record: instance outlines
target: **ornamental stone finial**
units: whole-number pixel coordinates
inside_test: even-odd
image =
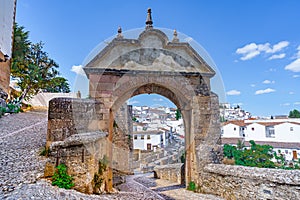
[[[176,29],[174,29],[173,37],[172,42],[179,42],[179,40],[177,36],[178,36]]]
[[[148,8],[148,12],[146,22],[146,29],[153,28],[153,23],[151,13],[151,8]]]
[[[118,30],[117,38],[123,38],[122,31],[122,29],[119,25]]]

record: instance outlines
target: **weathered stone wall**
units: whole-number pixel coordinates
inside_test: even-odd
[[[9,93],[10,74],[10,61],[5,61],[7,62],[0,62],[0,88],[3,89],[4,92]],[[2,56],[1,57],[2,59]]]
[[[67,165],[69,174],[73,176],[76,190],[87,193],[97,193],[110,190],[107,185],[111,185],[112,180],[111,173],[113,168],[124,173],[131,173],[130,158],[130,143],[128,139],[129,133],[120,128],[115,127],[114,131],[116,144],[112,144],[107,132],[101,132],[101,123],[104,119],[103,114],[103,104],[98,101],[90,99],[60,98],[53,98],[49,103],[47,141],[46,148],[50,148],[49,160],[45,169],[45,177],[52,177],[55,168],[58,164],[63,163]],[[100,178],[103,182],[100,187],[95,190],[94,175],[98,172],[99,162],[105,155],[108,162],[106,175],[101,175],[106,178]],[[127,115],[124,126],[128,126],[128,120],[131,119]]]
[[[49,148],[50,152],[48,156],[48,161],[46,165],[44,177],[52,177],[55,171],[55,167],[61,164],[65,164],[68,168],[68,174],[74,178],[74,189],[78,190],[78,191],[91,194],[92,193],[104,192],[105,184],[110,181],[105,179],[105,172],[102,176],[103,181],[101,186],[97,188],[94,187],[94,177],[97,172],[98,174],[99,161],[105,157],[106,157],[107,134],[99,131],[86,133],[76,134],[69,137],[63,141],[59,141],[53,142]]]
[[[97,101],[90,99],[63,98],[62,98],[55,98],[49,101],[48,119],[47,140],[47,147],[49,147],[52,142],[57,141],[62,141],[68,137],[74,134],[82,133],[92,131],[100,130],[98,126],[98,121],[103,119],[103,115],[101,112],[101,103]]]
[[[115,115],[114,120],[113,135],[112,160],[113,158],[112,164],[112,168],[117,169],[125,173],[133,173],[133,169],[131,165],[132,157],[133,142],[132,133],[133,128],[132,125],[132,115],[129,105],[128,107],[126,103],[124,103]]]
[[[183,184],[185,183],[185,179],[184,174],[185,168],[183,163],[175,163],[177,164],[173,164],[158,166],[154,167],[154,177],[157,178],[167,180],[169,180],[176,183]]]
[[[300,170],[293,170],[271,169],[250,167],[226,165],[222,164],[210,164],[204,167],[204,173],[200,173],[200,179],[196,183],[198,186],[198,192],[213,194],[224,197],[223,198],[232,200],[237,199],[276,199],[280,200],[287,199],[300,199]]]

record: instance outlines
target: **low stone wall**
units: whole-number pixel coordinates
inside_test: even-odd
[[[180,184],[184,184],[185,177],[184,176],[184,164],[182,163],[175,163],[177,164],[173,164],[158,166],[154,167],[154,177],[157,178],[166,180],[170,180],[170,181],[179,183]]]
[[[106,139],[107,133],[98,131],[86,133],[76,134],[69,137],[63,141],[57,141],[52,143],[49,149],[50,151],[48,161],[45,166],[44,177],[52,177],[54,173],[56,166],[60,164],[65,164],[68,168],[68,174],[74,178],[74,189],[84,193],[92,194],[91,193],[103,192],[105,185],[108,180],[104,178],[106,174],[101,174],[103,177],[103,183],[99,188],[95,188],[94,180],[94,176],[98,171],[99,165],[99,161],[106,156],[106,148],[107,141]]]
[[[205,193],[214,194],[230,200],[239,199],[300,199],[300,170],[293,170],[271,169],[250,167],[226,165],[222,164],[209,164],[204,167],[204,171],[199,174],[200,179],[196,182],[198,192]]]
[[[58,141],[62,141],[72,135],[75,134],[99,130],[98,125],[99,121],[104,117],[101,111],[102,104],[100,102],[90,99],[63,98],[55,98],[49,101],[48,121],[47,140],[47,147],[49,147],[52,142]],[[107,132],[106,130],[103,131]]]

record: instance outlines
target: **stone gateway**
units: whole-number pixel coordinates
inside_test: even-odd
[[[47,148],[50,148],[49,160],[44,174],[50,177],[55,166],[64,162],[68,167],[70,173],[75,179],[75,189],[87,193],[99,193],[113,190],[113,170],[117,170],[130,173],[130,167],[120,169],[121,165],[130,166],[128,153],[130,148],[130,144],[125,144],[120,148],[116,148],[114,137],[123,137],[124,144],[128,141],[129,133],[116,136],[115,125],[117,112],[128,99],[139,94],[159,94],[168,98],[180,109],[184,120],[186,156],[185,171],[185,183],[194,182],[200,184],[200,178],[205,166],[210,163],[219,163],[222,159],[222,150],[220,137],[219,108],[218,96],[211,91],[210,80],[216,73],[195,50],[188,43],[179,41],[175,30],[173,38],[168,38],[166,34],[160,30],[153,28],[151,13],[149,8],[145,30],[139,34],[137,39],[123,38],[121,27],[118,31],[118,35],[100,52],[83,67],[89,79],[89,91],[90,99],[79,99],[57,98],[50,101],[49,106],[49,114],[47,138]],[[125,159],[116,164],[112,156],[119,150],[119,159]],[[99,170],[103,163],[103,159],[107,159],[105,169]],[[99,171],[104,172],[99,175]]]
[[[195,183],[195,190],[199,192],[217,195],[227,199],[300,199],[300,170],[264,169],[220,164],[223,156],[221,145],[218,96],[211,91],[210,80],[216,73],[188,43],[180,41],[175,30],[172,38],[168,38],[166,34],[160,30],[153,28],[151,10],[148,10],[146,28],[139,35],[137,39],[124,38],[120,27],[116,37],[83,67],[89,79],[89,99],[54,98],[49,103],[47,141],[46,146],[49,150],[48,161],[45,168],[45,177],[51,177],[55,171],[55,167],[63,162],[68,168],[68,173],[74,177],[75,189],[88,194],[95,193],[112,192],[114,183],[118,181],[117,174],[132,174],[132,161],[130,153],[132,146],[132,120],[124,104],[129,98],[141,94],[159,94],[171,100],[180,110],[183,116],[185,131],[185,146],[186,160],[184,165],[169,165],[168,173],[159,167],[155,168],[156,176],[188,185],[191,182]]]

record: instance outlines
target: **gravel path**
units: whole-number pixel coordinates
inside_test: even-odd
[[[67,190],[52,186],[49,181],[42,179],[46,158],[39,156],[40,149],[45,145],[47,128],[47,115],[46,111],[37,111],[10,115],[0,118],[0,199],[6,199],[13,200],[18,199],[22,200],[31,199],[36,199],[41,200],[48,199],[89,200],[95,199],[106,200],[110,199],[119,200],[141,200],[186,199],[219,199],[209,195],[196,194],[186,190],[181,187],[175,186],[162,180],[156,180],[146,175],[140,175],[128,176],[125,183],[117,187],[122,191],[114,194],[96,195],[88,195],[80,193],[74,190]]]

